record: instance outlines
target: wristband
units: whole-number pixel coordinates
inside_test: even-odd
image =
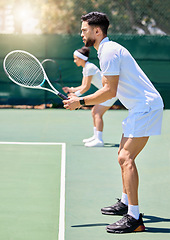
[[[78,97],[82,95],[80,92],[80,90],[79,90],[74,93],[77,97]]]
[[[80,105],[85,105],[85,102],[83,98],[80,98],[79,103],[80,101]]]

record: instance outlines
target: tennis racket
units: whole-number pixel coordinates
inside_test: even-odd
[[[55,83],[61,87],[64,87],[64,84],[62,79],[61,68],[54,59],[44,59],[41,63],[51,82],[51,83]]]
[[[63,100],[67,100],[68,98],[64,95],[55,89],[49,80],[42,65],[36,57],[29,53],[25,51],[20,50],[16,50],[7,54],[5,58],[4,57],[3,65],[5,73],[6,73],[10,80],[11,80],[15,83],[23,87],[46,90],[51,92],[55,94]],[[46,81],[48,84],[50,88],[44,87]]]

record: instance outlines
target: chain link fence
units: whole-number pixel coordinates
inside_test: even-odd
[[[63,0],[63,6],[60,5],[60,14],[56,10],[56,18],[58,25],[58,30],[56,26],[56,21],[54,24],[54,31],[60,31],[66,33],[80,33],[80,21],[81,15],[85,14],[92,11],[98,11],[106,13],[109,17],[110,23],[109,34],[126,34],[149,35],[170,35],[170,0],[111,0]],[[48,9],[44,6],[44,11],[48,10],[46,11],[46,17],[50,16],[50,3],[58,9],[59,4],[57,0],[50,0],[46,2]],[[48,33],[49,29],[50,22],[46,25],[44,20],[44,31]]]
[[[122,34],[145,35],[170,35],[170,0],[96,0],[24,0],[0,0],[0,33],[27,33],[50,34],[76,34],[80,33],[80,29],[81,23],[80,19],[82,15],[92,11],[98,11],[106,13],[108,15],[110,22],[109,34]]]

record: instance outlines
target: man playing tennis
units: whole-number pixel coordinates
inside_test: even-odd
[[[138,173],[135,162],[135,159],[145,146],[148,140],[150,135],[158,135],[161,133],[161,129],[163,110],[163,102],[161,97],[150,81],[138,65],[127,49],[113,41],[109,41],[107,34],[109,24],[109,20],[105,14],[97,12],[92,12],[81,17],[82,20],[81,35],[86,46],[93,46],[97,50],[100,63],[100,67],[103,75],[102,80],[103,84],[103,88],[90,95],[80,98],[76,97],[72,97],[68,100],[63,101],[66,109],[74,110],[84,104],[89,105],[98,104],[116,96],[117,96],[129,111],[129,115],[122,123],[123,129],[123,133],[118,152],[118,159],[121,169],[123,190],[121,199],[116,204],[101,209],[102,213],[108,215],[123,215],[122,219],[106,227],[107,231],[111,233],[125,233],[137,231],[144,231],[145,227],[143,223],[142,216],[139,212],[138,199]]]

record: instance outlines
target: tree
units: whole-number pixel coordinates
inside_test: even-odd
[[[16,16],[17,10],[21,5],[30,5],[35,16],[39,21],[38,27],[40,28],[42,33],[49,34],[54,34],[58,33],[67,34],[76,34],[80,32],[80,26],[81,24],[80,19],[82,15],[92,11],[97,11],[104,12],[109,16],[110,24],[109,33],[136,34],[170,34],[170,0],[111,0],[61,0],[15,0],[0,0],[0,6],[10,5],[9,4],[13,6],[13,15]],[[22,22],[18,20],[18,15],[15,19],[15,26],[17,31],[21,31],[18,26],[22,24]]]

